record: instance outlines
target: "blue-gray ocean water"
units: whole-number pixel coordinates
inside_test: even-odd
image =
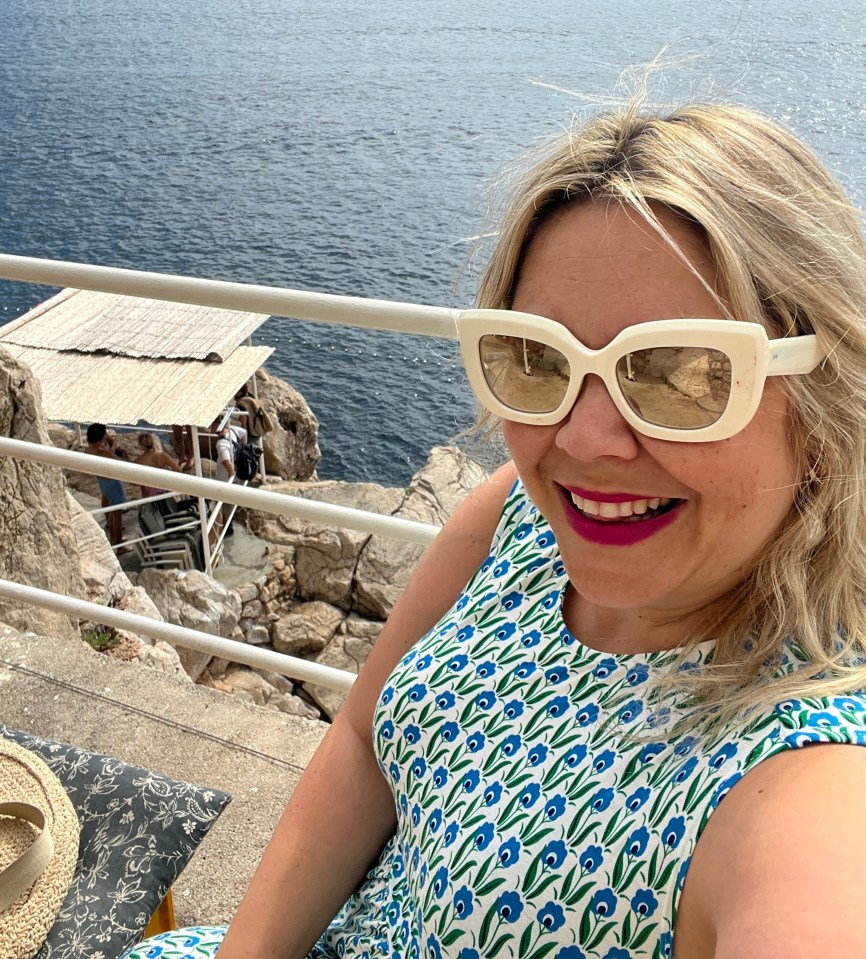
[[[758,0],[708,4],[700,0],[375,0],[147,0],[3,0],[0,12],[0,249],[4,252],[442,305],[469,305],[473,289],[472,242],[484,219],[486,187],[508,160],[567,125],[572,114],[597,110],[614,90],[623,69],[652,60],[666,46],[668,67],[655,84],[656,100],[708,95],[753,104],[786,121],[817,148],[861,205],[865,194],[863,147],[866,124],[865,32],[861,0]],[[257,337],[277,349],[269,367],[302,390],[321,422],[322,476],[403,485],[434,445],[449,439],[473,419],[473,407],[452,342],[271,319]],[[5,282],[0,284],[0,324],[20,314],[53,291]]]

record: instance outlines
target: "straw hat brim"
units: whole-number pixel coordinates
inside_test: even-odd
[[[0,802],[25,802],[41,808],[52,837],[54,849],[51,859],[40,877],[0,915],[0,958],[5,959],[31,959],[48,934],[67,893],[77,865],[80,827],[75,810],[62,784],[41,759],[16,743],[0,737]],[[36,828],[24,820],[1,816],[0,821],[0,871],[22,855],[33,843],[39,833]]]

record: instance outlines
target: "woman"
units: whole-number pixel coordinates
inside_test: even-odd
[[[139,433],[138,442],[143,452],[133,461],[137,464],[172,470],[176,472],[182,472],[181,464],[162,449],[159,439],[152,433]],[[143,498],[165,494],[167,490],[160,488],[141,485],[141,494]]]
[[[541,151],[517,186],[479,292],[480,309],[463,315],[460,335],[470,380],[486,410],[500,416],[512,459],[458,509],[426,555],[281,820],[218,958],[276,956],[517,956],[585,959],[866,955],[866,924],[854,889],[866,851],[866,831],[856,810],[866,785],[866,752],[845,746],[865,742],[863,468],[866,438],[866,249],[855,212],[821,162],[789,133],[751,110],[727,106],[687,107],[660,118],[633,107],[591,119]],[[195,935],[216,945],[222,933],[204,930]]]

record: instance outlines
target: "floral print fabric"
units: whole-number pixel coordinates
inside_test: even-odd
[[[678,651],[615,656],[583,647],[562,623],[560,604],[567,581],[552,532],[517,483],[506,503],[490,554],[447,616],[401,660],[382,692],[375,717],[374,742],[380,766],[392,789],[399,819],[396,832],[362,886],[347,903],[311,953],[311,959],[393,957],[397,959],[506,959],[660,959],[671,956],[678,895],[699,833],[725,794],[746,772],[769,755],[810,742],[866,742],[866,698],[856,697],[788,702],[710,740],[670,732],[682,714],[676,703],[653,708],[648,693],[654,679],[677,665]],[[709,642],[696,647],[678,669],[698,669],[713,649]],[[779,668],[797,668],[791,655]]]

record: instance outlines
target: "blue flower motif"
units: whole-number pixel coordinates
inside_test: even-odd
[[[537,536],[535,542],[538,547],[545,548],[553,544],[555,541],[552,531],[548,530]]]
[[[606,888],[597,891],[592,898],[592,909],[595,914],[601,916],[608,916],[613,914],[616,908],[617,900],[611,889]]]
[[[459,671],[465,668],[468,662],[468,657],[464,654],[458,654],[449,661],[448,666],[451,670]]]
[[[406,726],[403,732],[403,737],[408,743],[413,744],[419,741],[421,733],[420,729],[417,725],[411,724]]]
[[[457,611],[461,611],[468,605],[469,601],[469,596],[465,593],[460,595],[455,607]]]
[[[508,622],[501,625],[494,633],[494,638],[499,642],[504,642],[510,638],[516,631],[516,623]]]
[[[542,860],[547,867],[555,869],[559,868],[565,859],[567,854],[567,848],[564,841],[558,839],[549,841],[542,851]]]
[[[388,741],[392,740],[394,733],[394,725],[391,720],[387,720],[380,726],[380,735],[383,739]]]
[[[645,826],[641,826],[632,833],[627,842],[627,851],[630,856],[642,856],[646,849],[649,839],[649,832]]]
[[[486,738],[483,733],[476,731],[467,739],[467,746],[470,752],[476,752],[482,749],[486,742]]]
[[[676,746],[674,751],[677,756],[686,756],[693,752],[698,744],[698,740],[696,737],[688,736],[682,739]]]
[[[472,913],[474,909],[474,904],[472,892],[465,884],[455,892],[453,900],[455,914],[459,919],[463,920],[469,917]],[[459,955],[462,956],[472,953],[477,957],[479,955],[474,950],[468,949],[463,949]]]
[[[557,952],[555,959],[586,959],[585,955],[576,945],[570,945],[564,947]]]
[[[627,798],[626,803],[627,808],[633,813],[642,807],[650,797],[650,790],[646,787],[640,787]]]
[[[575,640],[573,634],[565,627],[561,630],[559,639],[562,645],[566,646],[570,646],[574,645]]]
[[[596,722],[599,715],[599,706],[595,703],[589,703],[580,710],[577,714],[577,722],[580,726],[585,727]]]
[[[448,870],[445,866],[441,866],[437,871],[433,880],[433,890],[437,899],[440,899],[444,893],[447,887],[449,879],[449,875]]]
[[[593,669],[593,674],[596,678],[603,679],[608,677],[611,673],[617,669],[618,665],[617,660],[611,657],[608,657],[600,661],[597,666]]]
[[[672,714],[670,707],[662,707],[650,714],[647,721],[650,728],[656,729],[665,725],[669,722]]]
[[[568,697],[564,696],[558,696],[551,700],[547,708],[548,713],[552,718],[557,718],[565,713],[568,709],[570,705]]]
[[[426,944],[426,950],[425,955],[426,959],[442,959],[442,955],[440,945],[435,936],[432,933],[428,938]]]
[[[485,560],[481,566],[481,571],[485,572],[490,569],[495,561],[496,557],[493,555],[489,555]]]
[[[497,698],[493,691],[484,691],[477,696],[475,702],[481,709],[488,710],[493,706]]]
[[[510,611],[515,609],[520,606],[524,599],[524,595],[518,591],[513,591],[502,597],[501,604],[505,610]]]
[[[568,675],[568,672],[565,666],[560,665],[549,668],[545,671],[545,675],[549,683],[554,684],[558,684],[566,680]]]
[[[500,799],[502,792],[502,785],[499,781],[495,781],[487,786],[484,792],[484,803],[489,806],[496,804]]]
[[[866,711],[866,702],[850,697],[832,697],[830,701],[835,708],[844,711],[859,713]]]
[[[717,805],[727,794],[730,790],[742,777],[742,772],[737,772],[719,785],[713,799],[713,806]]]
[[[632,959],[632,955],[628,950],[617,947],[611,947],[604,955],[603,959]]]
[[[523,679],[527,678],[535,672],[537,668],[536,664],[532,660],[519,664],[514,671],[517,678]]]
[[[616,758],[616,754],[613,750],[607,749],[598,755],[593,763],[593,767],[596,773],[602,772],[612,765]]]
[[[673,939],[671,931],[664,931],[659,940],[658,951],[662,959],[671,959],[673,952]]]
[[[421,815],[421,809],[420,805],[416,803],[412,806],[411,819],[413,826],[417,827],[420,823]]]
[[[447,742],[451,742],[455,740],[459,734],[460,729],[457,723],[453,721],[448,721],[442,725],[440,732],[442,739]]]
[[[521,748],[522,744],[521,737],[517,734],[513,734],[505,738],[500,748],[503,754],[507,756],[512,756]]]
[[[388,769],[390,777],[395,784],[400,782],[400,771],[398,765],[392,761],[389,765]]]
[[[419,702],[426,696],[427,690],[427,686],[421,682],[410,687],[408,694],[409,699],[414,702]]]
[[[579,858],[579,863],[582,869],[588,874],[594,873],[601,863],[603,859],[603,851],[600,845],[589,845],[581,854]]]
[[[518,893],[513,891],[509,891],[501,894],[497,901],[497,910],[500,917],[504,920],[510,923],[516,922],[520,917],[523,911],[524,905]]]
[[[440,788],[446,784],[448,780],[448,772],[447,768],[443,766],[439,766],[434,771],[432,776],[434,785],[436,788]]]
[[[565,811],[566,803],[565,797],[559,794],[548,800],[545,806],[545,813],[548,819],[552,821],[561,817]]]
[[[505,716],[509,719],[515,719],[522,715],[524,711],[524,703],[517,699],[513,699],[506,704],[504,708]]]
[[[500,578],[510,570],[511,564],[508,559],[503,559],[493,568],[493,576],[496,578]]]
[[[454,706],[455,700],[454,692],[447,690],[441,693],[437,696],[435,701],[437,706],[440,710],[445,710]]]
[[[653,761],[655,757],[664,751],[666,747],[663,743],[647,743],[642,749],[639,756],[641,763],[645,764]]]
[[[632,722],[636,717],[640,715],[643,710],[643,703],[639,700],[635,699],[623,706],[619,711],[618,716],[625,723]]]
[[[537,630],[531,630],[521,636],[520,641],[521,645],[525,648],[532,648],[538,645],[541,640],[541,633]]]
[[[396,925],[400,918],[400,903],[392,899],[385,911],[386,917],[391,925]]]
[[[540,743],[532,747],[528,755],[528,761],[531,766],[536,766],[545,761],[549,751],[547,745]]]
[[[686,781],[695,769],[698,763],[698,757],[692,756],[682,765],[672,780],[676,783],[680,784]]]
[[[841,720],[836,714],[826,711],[819,711],[809,714],[809,721],[810,725],[826,728],[831,728],[841,726]]]
[[[411,768],[413,774],[417,779],[423,778],[427,770],[427,765],[425,760],[421,757],[416,757]]]
[[[565,917],[562,907],[557,903],[549,901],[538,911],[537,916],[538,921],[547,931],[554,932],[563,926],[565,922]]]
[[[519,525],[513,533],[513,537],[519,542],[525,539],[531,533],[533,528],[531,524],[527,523],[524,523]]]
[[[587,752],[587,747],[583,744],[577,744],[571,748],[564,758],[565,765],[572,769],[576,768],[585,759]]]
[[[526,786],[521,794],[519,799],[521,806],[525,809],[531,808],[538,800],[540,795],[540,785],[536,782],[531,782]]]
[[[647,681],[649,673],[648,666],[644,663],[640,663],[631,667],[628,671],[626,677],[627,682],[632,686],[637,686]]]
[[[478,785],[480,781],[480,773],[478,769],[473,769],[468,771],[464,778],[463,783],[464,790],[467,792],[472,792]]]
[[[498,852],[499,863],[503,866],[509,866],[516,862],[520,854],[521,846],[517,839],[512,837],[500,845]]]
[[[683,837],[685,833],[686,824],[684,816],[677,816],[672,818],[663,830],[663,841],[666,846],[671,849],[676,848]]]
[[[710,765],[712,769],[717,770],[728,760],[734,757],[737,752],[736,746],[732,743],[726,743],[710,758]]]
[[[432,655],[428,653],[418,658],[418,659],[415,665],[417,670],[422,670],[428,668],[432,661]]]
[[[381,703],[386,705],[390,703],[393,698],[395,690],[393,686],[387,686],[382,692],[380,699],[381,699]]]
[[[494,674],[496,668],[494,663],[488,660],[479,664],[476,668],[477,675],[481,678],[487,678]]]
[[[494,828],[493,824],[488,822],[479,827],[474,836],[474,844],[476,849],[481,851],[487,848],[490,844],[494,836]]]
[[[611,788],[601,788],[591,798],[591,807],[597,812],[603,811],[609,807],[614,795],[614,790]]]
[[[649,917],[653,915],[658,906],[658,901],[656,897],[650,889],[646,888],[637,891],[631,900],[631,906],[634,912],[642,917]]]
[[[542,599],[541,606],[546,610],[550,610],[557,606],[561,592],[557,589],[550,592]]]
[[[437,832],[442,822],[442,810],[438,808],[435,808],[429,818],[429,830],[434,833]]]
[[[466,642],[473,637],[476,631],[475,626],[468,624],[462,627],[457,633],[455,637],[456,641],[460,643]]]
[[[528,564],[525,569],[525,575],[528,575],[543,567],[546,563],[548,561],[541,557],[537,557]]]
[[[444,834],[444,846],[447,847],[453,843],[459,834],[460,827],[458,821],[452,821],[446,828]]]

